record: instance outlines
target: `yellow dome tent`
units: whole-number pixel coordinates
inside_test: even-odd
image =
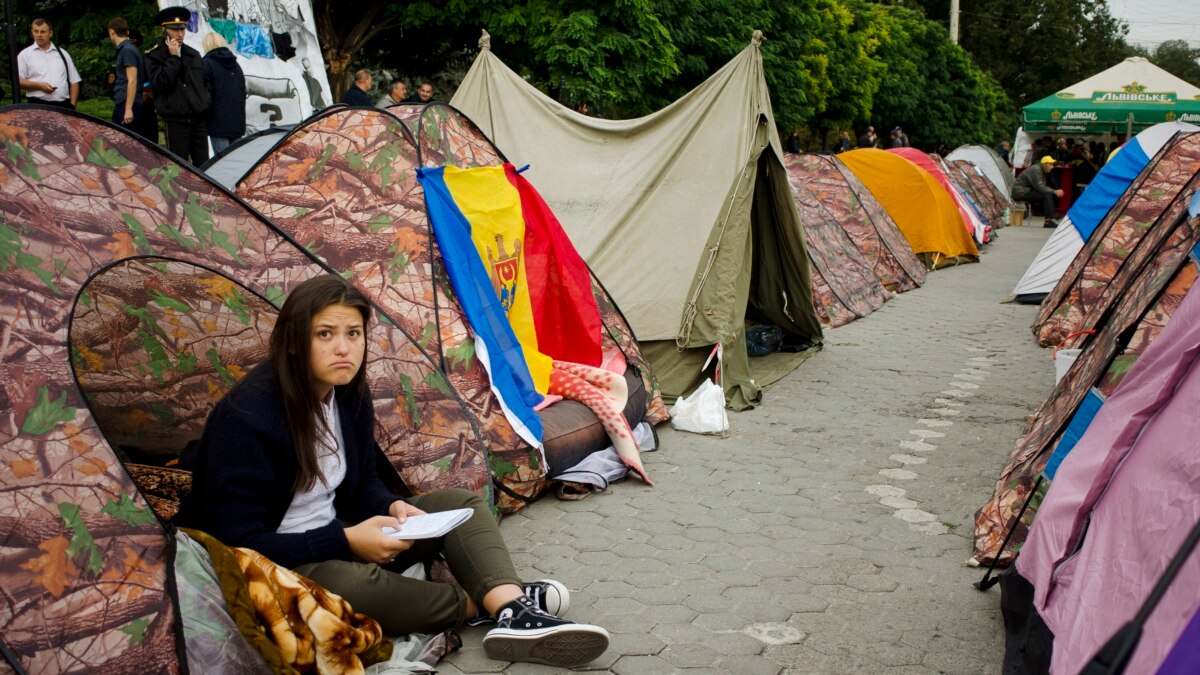
[[[978,250],[953,200],[929,173],[903,157],[881,150],[867,148],[854,150],[837,156],[856,175],[890,214],[916,254],[931,268],[960,263],[978,261]]]

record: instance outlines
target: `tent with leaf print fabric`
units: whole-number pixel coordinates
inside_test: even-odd
[[[761,402],[761,388],[792,370],[822,338],[814,305],[805,238],[787,180],[760,54],[761,33],[756,33],[748,46],[692,91],[656,113],[632,120],[597,119],[578,113],[538,91],[493,54],[485,33],[480,52],[450,103],[470,117],[516,165],[530,164],[526,175],[556,214],[581,254],[627,314],[666,396],[687,395],[703,379],[702,367],[717,345],[722,346],[721,374],[728,405],[739,410]],[[778,325],[798,352],[750,360],[745,344],[746,320]]]
[[[174,456],[199,434],[208,411],[236,380],[264,357],[277,306],[295,283],[333,271],[239,200],[144,140],[95,119],[63,111],[21,106],[0,110],[0,128],[9,150],[0,161],[0,314],[8,335],[0,355],[0,408],[8,422],[0,430],[0,483],[12,497],[0,509],[6,599],[0,607],[0,633],[10,658],[25,672],[131,671],[184,672],[189,662],[194,672],[243,671],[268,658],[244,642],[225,606],[216,578],[202,572],[205,550],[163,526],[186,483],[186,472],[132,462]],[[489,450],[463,400],[431,357],[389,320],[373,322],[368,336],[375,347],[366,364],[378,421],[377,440],[393,463],[415,467],[411,480],[444,462],[464,467],[452,480],[480,491],[489,484]],[[405,382],[423,382],[428,387],[402,407]]]
[[[264,358],[276,310],[292,286],[311,277],[338,271],[362,287],[364,281],[339,259],[307,249],[236,197],[143,140],[97,120],[69,112],[19,106],[0,110],[0,131],[8,147],[0,174],[0,316],[6,328],[0,371],[0,408],[9,422],[0,429],[0,483],[13,496],[0,510],[0,542],[9,565],[3,569],[8,600],[0,608],[0,633],[11,661],[27,672],[147,668],[155,672],[184,672],[184,654],[194,672],[240,672],[271,658],[251,634],[244,645],[214,578],[201,573],[207,554],[193,539],[164,527],[188,482],[186,472],[162,466],[198,437],[209,408],[246,372]],[[413,308],[376,301],[376,316],[368,335],[372,349],[366,362],[381,449],[399,472],[390,477],[419,493],[450,486],[470,488],[490,497],[502,478],[521,489],[546,478],[494,475],[495,468],[529,466],[529,449],[522,444],[492,445],[495,438],[516,438],[500,418],[480,421],[475,402],[493,394],[470,379],[472,369],[444,370],[441,365],[464,358],[432,350],[403,329]],[[611,341],[619,345],[636,344],[610,305],[603,310]],[[434,327],[457,320],[447,305],[439,305]]]
[[[803,195],[817,203],[822,211],[829,214],[831,220],[843,229],[884,288],[894,293],[906,292],[922,285],[926,277],[924,266],[914,253],[893,219],[859,180],[835,156],[813,153],[789,154],[784,161],[792,186],[803,185],[803,192],[796,191],[797,198]]]

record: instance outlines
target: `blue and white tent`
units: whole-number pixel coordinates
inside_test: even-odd
[[[1102,168],[1070,209],[1014,288],[1015,299],[1020,303],[1038,304],[1051,292],[1091,235],[1121,196],[1163,146],[1180,131],[1196,131],[1199,127],[1181,122],[1169,122],[1153,126],[1138,134],[1121,148]]]

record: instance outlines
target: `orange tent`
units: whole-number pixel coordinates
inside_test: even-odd
[[[954,201],[933,176],[910,161],[892,153],[875,149],[859,149],[837,155],[839,159],[861,180],[892,217],[915,252],[932,267],[978,260],[978,249]]]

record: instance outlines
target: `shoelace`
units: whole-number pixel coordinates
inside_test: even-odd
[[[524,593],[524,597],[530,600],[533,604],[529,609],[537,613],[552,616],[543,608],[541,600],[542,593],[542,589],[541,585],[531,584],[523,587]],[[476,616],[466,621],[464,625],[471,626],[478,626],[490,624],[498,621],[493,619],[481,607]]]
[[[525,597],[531,600],[537,608],[541,609],[543,606],[541,599],[542,589],[540,585],[532,585],[524,587],[524,593]]]

